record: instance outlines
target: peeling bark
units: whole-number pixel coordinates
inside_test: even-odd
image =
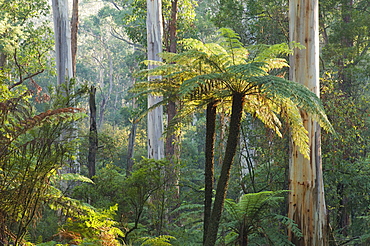
[[[288,217],[292,219],[297,223],[303,234],[303,238],[298,238],[289,231],[289,236],[294,245],[303,246],[319,245],[322,246],[327,245],[327,215],[325,203],[322,170],[321,155],[320,126],[305,112],[301,112],[303,123],[309,134],[310,160],[306,159],[298,150],[297,146],[293,145],[292,149],[289,172],[289,190],[291,191],[289,195],[289,208]],[[298,42],[306,47],[306,49],[298,50],[291,56],[290,63],[290,79],[306,86],[319,97],[319,50],[318,1],[290,0],[290,41]]]

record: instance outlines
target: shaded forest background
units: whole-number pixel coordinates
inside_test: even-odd
[[[75,78],[61,86],[57,85],[51,9],[48,2],[26,0],[0,1],[0,144],[0,246],[11,242],[21,245],[202,245],[203,222],[206,110],[196,110],[174,128],[167,128],[176,133],[174,154],[167,160],[147,159],[147,124],[144,113],[147,106],[147,96],[132,89],[135,83],[146,80],[136,74],[146,67],[146,1],[138,0],[97,1],[79,0],[79,21]],[[326,202],[329,219],[329,245],[369,245],[370,241],[370,166],[369,151],[370,59],[369,54],[370,6],[367,0],[332,0],[320,2],[320,66],[321,100],[336,133],[332,134],[322,131],[322,157]],[[219,230],[217,245],[237,245],[242,234],[248,234],[248,245],[288,245],[287,228],[299,234],[295,224],[287,218],[287,202],[289,155],[289,126],[283,126],[282,137],[278,136],[262,122],[248,113],[242,119],[240,141],[232,170],[226,203]],[[289,42],[288,31],[288,2],[279,0],[241,1],[236,0],[208,1],[183,0],[178,2],[176,39],[193,38],[206,43],[217,43],[220,39],[219,28],[229,28],[238,34],[240,43],[253,55],[273,45]],[[220,104],[217,110],[215,152],[215,176],[219,175],[226,142],[230,112],[229,104]],[[171,52],[171,4],[175,1],[163,1],[163,50]],[[96,105],[96,136],[90,130],[92,99]],[[91,148],[93,138],[96,144],[95,171],[91,170]],[[273,75],[288,78],[288,68],[282,68]],[[177,52],[183,52],[186,44],[178,42]],[[66,173],[62,170],[65,166],[74,167]],[[176,170],[169,175],[167,169]]]

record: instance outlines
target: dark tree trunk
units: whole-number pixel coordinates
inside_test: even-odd
[[[92,86],[91,85],[89,101],[90,113],[90,124],[89,143],[88,164],[89,178],[92,178],[96,173],[96,155],[98,147],[98,137],[97,133],[96,114],[96,104],[95,100],[96,88]]]
[[[340,89],[348,95],[352,95],[353,93],[353,80],[351,77],[350,72],[348,72],[347,66],[345,61],[352,58],[347,56],[347,52],[343,50],[343,54],[342,57],[338,62],[339,69],[338,71],[339,79],[341,80]],[[350,11],[352,10],[353,6],[353,0],[342,0],[342,21],[345,27],[350,25],[352,21],[352,16]],[[354,45],[353,35],[343,35],[341,39],[341,44],[344,49],[353,47]]]
[[[210,218],[211,214],[212,206],[213,188],[214,182],[214,154],[215,136],[216,114],[216,110],[217,106],[215,100],[207,105],[206,118],[206,132],[205,155],[205,186],[204,215],[203,238],[203,242],[205,242]]]
[[[4,65],[5,67],[6,61],[6,54],[5,54],[1,52],[0,53],[0,70],[3,70]]]
[[[212,211],[208,226],[208,229],[206,233],[206,240],[204,241],[204,245],[209,246],[215,245],[217,238],[217,234],[226,196],[230,174],[231,167],[236,153],[237,146],[239,141],[240,133],[240,128],[245,97],[244,93],[234,93],[232,100],[232,110],[230,122],[229,127],[229,131],[224,158],[222,166],[221,173],[217,185],[216,193]]]
[[[176,47],[177,41],[176,36],[177,28],[176,23],[177,25],[177,0],[172,0],[171,3],[171,18],[169,24],[169,46],[167,47],[167,51],[169,52],[176,53],[177,51],[177,45]],[[178,137],[174,131],[168,131],[168,133],[166,137],[166,145],[165,152],[166,150],[165,156],[169,159],[171,163],[178,153],[176,153],[176,146],[175,146],[177,143]],[[169,101],[168,105],[167,106],[168,124],[167,125],[169,126],[171,121],[175,116],[177,112],[176,106],[176,102],[174,101]]]
[[[172,0],[171,3],[171,18],[170,22],[169,29],[170,42],[168,51],[174,53],[178,52],[177,51],[177,39],[176,35],[177,31],[177,10],[178,0]]]
[[[174,210],[180,206],[179,193],[180,193],[178,184],[179,171],[177,164],[179,157],[180,152],[179,147],[179,135],[175,130],[168,128],[167,130],[165,148],[165,156],[169,161],[169,165],[166,169],[166,178],[168,182],[166,189],[169,194],[173,194],[168,202],[173,205],[170,206],[170,210]],[[169,44],[167,47],[167,52],[177,53],[177,41],[176,37],[177,29],[177,6],[178,0],[171,0],[171,17],[169,23]],[[177,113],[176,101],[170,100],[167,105],[167,117],[168,122],[167,126],[169,127],[173,119]],[[178,215],[177,213],[172,213],[167,219],[169,223],[173,223],[173,222]]]
[[[73,0],[72,18],[71,21],[71,44],[72,62],[73,76],[75,76],[76,72],[76,61],[77,47],[77,43],[78,25],[78,21],[79,23],[78,16],[78,0]]]

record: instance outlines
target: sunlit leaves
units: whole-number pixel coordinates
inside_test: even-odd
[[[326,131],[334,131],[325,114],[319,98],[312,92],[302,85],[277,76],[269,75],[270,71],[283,68],[288,66],[286,60],[278,55],[285,56],[292,53],[291,47],[304,48],[298,44],[259,45],[251,48],[253,56],[251,57],[248,49],[244,48],[238,40],[239,36],[229,29],[220,29],[220,41],[216,43],[204,43],[198,40],[188,39],[180,41],[186,51],[174,55],[162,54],[166,59],[167,64],[159,66],[151,71],[145,70],[140,74],[153,75],[163,75],[163,80],[155,83],[147,82],[142,83],[139,90],[145,93],[154,91],[166,97],[166,89],[171,83],[171,95],[176,95],[188,106],[182,111],[190,112],[212,100],[221,100],[226,103],[230,101],[231,96],[235,93],[241,93],[246,96],[245,111],[260,119],[280,136],[281,120],[288,122],[292,130],[292,138],[306,158],[309,158],[307,132],[304,127],[300,115],[302,110],[311,115]]]

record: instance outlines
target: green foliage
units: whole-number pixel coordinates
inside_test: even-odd
[[[76,217],[69,217],[58,233],[59,238],[63,238],[65,240],[69,240],[68,243],[76,243],[84,245],[88,245],[87,243],[98,245],[120,245],[118,241],[115,238],[119,236],[123,237],[124,235],[122,231],[116,227],[117,223],[114,219],[114,215],[118,208],[117,205],[113,206],[108,209],[100,210],[93,210],[90,206],[83,206],[85,213],[81,214]]]
[[[145,241],[140,245],[143,246],[168,246],[173,245],[169,242],[172,240],[173,240],[177,239],[172,236],[166,235],[160,235],[162,236],[154,237],[155,238],[145,237],[141,238],[140,241]]]
[[[52,33],[47,21],[40,20],[49,13],[49,6],[47,1],[41,0],[34,1],[24,0],[16,0],[14,1],[1,1],[0,4],[1,11],[0,16],[0,52],[1,60],[0,65],[6,76],[6,82],[9,86],[13,86],[21,84],[25,81],[31,79],[45,70],[49,68],[48,60],[48,56],[53,44]]]
[[[331,225],[338,242],[345,242],[347,234],[359,238],[369,233],[368,229],[367,222],[359,217],[368,215],[367,209],[370,202],[367,192],[369,187],[368,176],[370,171],[369,166],[369,117],[368,113],[369,97],[369,91],[367,87],[361,87],[361,96],[349,96],[348,92],[342,91],[341,83],[328,76],[322,80],[322,91],[326,109],[335,129],[338,134],[334,136],[323,135],[323,159],[324,177],[326,181],[325,186],[327,193],[327,203],[330,213]],[[351,217],[351,223],[347,218]]]
[[[272,213],[271,210],[278,207],[279,203],[283,202],[285,198],[280,196],[284,191],[262,191],[264,192],[244,194],[237,203],[231,200],[225,200],[225,208],[226,212],[225,217],[226,222],[222,226],[230,230],[226,237],[227,243],[241,245],[246,242],[253,243],[261,240],[258,235],[264,235],[266,241],[264,242],[270,245],[294,245],[288,241],[288,240],[281,228],[279,228],[279,223],[289,229],[298,236],[302,236],[302,234],[295,223],[290,219],[284,216]]]
[[[279,117],[288,122],[292,132],[292,138],[306,158],[309,158],[308,150],[308,137],[300,116],[300,110],[304,110],[314,118],[327,131],[333,130],[324,112],[322,104],[315,94],[301,84],[268,74],[273,69],[282,68],[288,66],[284,58],[272,58],[278,54],[287,54],[291,52],[287,44],[275,45],[261,49],[259,53],[255,53],[252,60],[248,58],[249,51],[238,42],[238,35],[231,30],[221,29],[220,42],[216,43],[205,44],[198,40],[188,39],[182,41],[186,51],[178,54],[163,53],[162,57],[166,60],[166,64],[150,69],[142,70],[138,75],[162,75],[163,79],[159,81],[138,83],[135,91],[144,91],[144,93],[157,93],[164,96],[163,104],[169,100],[168,95],[177,95],[186,105],[175,118],[175,121],[183,118],[198,108],[201,108],[211,100],[222,100],[227,103],[233,93],[242,93],[246,96],[245,110],[253,116],[260,119],[265,125],[273,130],[280,136],[281,121]]]
[[[55,174],[58,168],[62,166],[66,158],[70,157],[71,150],[73,150],[73,141],[60,141],[60,134],[74,121],[79,118],[73,115],[80,111],[78,108],[59,108],[41,113],[36,115],[27,100],[26,94],[20,95],[5,90],[1,95],[5,95],[0,102],[0,140],[1,144],[0,151],[0,195],[2,198],[0,202],[1,225],[0,230],[1,241],[12,241],[16,244],[20,243],[28,228],[31,222],[40,217],[41,205],[49,201],[49,196],[53,190],[50,184],[51,177]]]

